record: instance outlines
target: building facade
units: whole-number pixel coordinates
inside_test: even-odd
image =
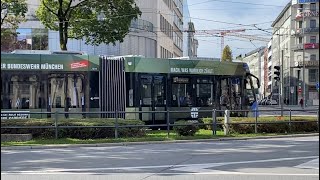
[[[242,60],[242,61],[247,63],[250,69],[251,74],[252,74],[257,77],[260,81],[260,86],[261,84],[259,91],[256,92],[257,96],[258,94],[258,99],[263,99],[265,96],[264,85],[265,87],[264,80],[263,82],[265,72],[264,71],[265,52],[266,47],[262,46],[262,47],[256,49],[246,54],[245,55]],[[254,83],[252,84],[257,84],[256,80],[254,78]],[[256,88],[258,88],[257,86]]]
[[[85,44],[85,40],[78,40],[70,39],[67,46],[69,51],[83,51],[89,54],[93,54],[98,55],[102,54],[118,56],[123,55],[141,55],[147,57],[168,58],[179,57],[183,56],[184,44],[183,40],[184,34],[183,35],[184,28],[183,24],[184,18],[184,8],[187,7],[187,0],[136,0],[136,3],[142,12],[142,15],[136,20],[132,21],[129,33],[124,39],[123,43],[116,42],[115,45],[105,44],[101,44],[98,46],[94,46]],[[17,38],[18,43],[10,48],[4,46],[0,47],[2,51],[11,51],[15,49],[42,50],[60,50],[59,39],[59,32],[48,30],[35,18],[35,12],[40,4],[40,0],[27,0],[28,5],[27,22],[21,24],[17,30],[19,34]]]
[[[273,66],[278,65],[282,67],[283,77],[283,83],[277,83],[272,77],[272,93],[278,93],[283,94],[283,99],[288,101],[285,102],[290,105],[297,105],[302,98],[307,105],[317,105],[319,102],[319,94],[316,88],[316,83],[319,82],[319,4],[319,0],[299,0],[290,2],[286,6],[273,23],[272,25],[273,29],[272,46],[272,60]],[[272,68],[272,74],[274,74],[274,68]]]

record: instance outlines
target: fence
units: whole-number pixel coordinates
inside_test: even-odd
[[[118,139],[118,132],[119,128],[142,127],[140,128],[166,127],[167,134],[168,138],[170,134],[170,128],[177,126],[188,126],[185,125],[170,123],[170,114],[177,113],[189,113],[192,111],[149,111],[127,112],[118,111],[114,112],[26,112],[16,112],[16,114],[45,114],[49,114],[53,115],[54,126],[1,126],[1,129],[39,129],[43,128],[48,129],[55,129],[55,138],[58,139],[59,135],[59,129],[70,128],[114,128],[114,137]],[[319,109],[298,110],[290,109],[283,109],[285,110],[275,109],[271,112],[288,112],[289,121],[280,121],[270,122],[265,122],[259,121],[258,114],[264,112],[270,112],[270,110],[256,110],[252,111],[244,110],[218,110],[215,109],[211,110],[199,110],[198,112],[212,112],[212,123],[196,123],[196,125],[203,126],[212,126],[212,135],[217,135],[217,129],[219,125],[223,127],[225,135],[229,134],[229,125],[235,125],[254,124],[254,132],[258,134],[258,125],[263,124],[289,124],[289,131],[290,133],[292,124],[297,123],[304,123],[317,122],[317,129],[319,133]],[[80,114],[84,115],[93,114],[111,114],[115,115],[115,125],[113,126],[59,126],[59,115],[65,115],[68,114]],[[149,113],[153,114],[156,113],[166,113],[166,124],[146,125],[119,125],[119,117],[118,119],[120,113],[127,113],[125,114],[136,113],[134,114]],[[253,113],[255,116],[255,122],[231,122],[230,115],[233,112],[240,112]],[[315,113],[316,120],[312,121],[292,121],[293,112],[300,112]],[[224,115],[224,119],[223,123],[217,121],[217,113],[221,113]],[[6,117],[6,113],[1,112],[1,120]]]

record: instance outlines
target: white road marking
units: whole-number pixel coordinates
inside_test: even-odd
[[[131,171],[135,171],[143,169],[167,168],[173,168],[170,170],[175,170],[175,168],[179,168],[180,167],[179,171],[181,171],[181,169],[185,168],[189,170],[188,172],[196,171],[197,169],[192,170],[193,166],[194,167],[198,168],[198,170],[205,168],[215,167],[219,166],[230,165],[239,164],[254,163],[271,162],[286,161],[304,159],[310,159],[319,158],[319,156],[308,156],[306,157],[302,157],[282,158],[272,159],[258,160],[248,161],[228,162],[214,163],[194,164],[190,164],[170,165],[148,166],[127,167],[123,167],[101,168],[95,168],[73,169],[64,169],[56,168],[44,169],[37,171],[2,171],[2,173],[28,173],[32,174],[43,173],[56,173],[67,172],[65,173],[72,172],[82,172],[86,171],[86,172],[90,171],[93,172],[97,171],[118,170],[122,170],[127,172],[131,170]],[[231,173],[229,172],[221,172],[224,173]],[[195,172],[198,173],[202,173],[200,172]]]
[[[305,169],[319,169],[319,158],[312,160],[305,163],[301,164],[297,166],[294,167]]]
[[[311,174],[304,173],[306,174],[299,173],[301,174],[279,173],[257,173],[237,172],[217,171],[213,171],[213,172],[190,173],[158,173],[154,176],[159,175],[242,175],[261,176],[319,176],[319,174]],[[122,173],[101,173],[97,172],[87,173],[80,173],[82,172],[77,173],[57,172],[39,172],[19,173],[11,173],[3,172],[5,173],[1,173],[1,175],[93,175],[91,174],[98,175],[113,175],[126,176]],[[134,174],[143,175],[141,174],[148,175],[154,175],[154,173],[126,173],[129,174]]]

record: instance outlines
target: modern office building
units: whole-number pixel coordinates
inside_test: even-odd
[[[319,93],[316,88],[316,85],[319,81],[319,7],[319,0],[302,0],[294,1],[289,2],[272,24],[273,29],[272,46],[272,62],[273,66],[278,65],[282,66],[283,76],[283,83],[282,93],[279,90],[280,83],[276,83],[274,79],[272,78],[273,83],[272,92],[277,93],[283,94],[283,99],[288,100],[289,104],[294,105],[298,103],[302,98],[307,105],[319,105]],[[272,68],[272,74],[274,74],[274,68]]]
[[[168,58],[183,57],[184,43],[188,43],[188,41],[183,42],[184,33],[184,12],[185,6],[187,9],[187,0],[136,0],[136,3],[142,12],[141,17],[131,23],[129,34],[124,39],[123,43],[118,42],[114,45],[106,44],[102,44],[98,46],[87,45],[84,40],[78,40],[70,39],[67,46],[69,51],[83,51],[89,54],[104,54],[117,56],[122,55],[141,55],[147,57]],[[17,30],[18,34],[17,40],[18,42],[11,48],[3,46],[1,48],[2,51],[12,51],[12,49],[45,50],[60,50],[59,39],[59,32],[48,30],[35,18],[35,12],[40,4],[40,0],[27,0],[28,6],[27,22],[21,24]],[[188,27],[190,21],[186,21],[185,23]],[[197,44],[197,41],[190,42]],[[191,44],[191,48],[196,46]]]

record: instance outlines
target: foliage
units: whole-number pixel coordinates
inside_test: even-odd
[[[173,127],[175,128],[173,128],[176,133],[180,136],[194,136],[197,131],[199,130],[199,126],[195,122],[191,121],[179,120],[181,121],[177,121],[173,124],[177,125]]]
[[[291,121],[291,125],[289,125],[288,118],[289,117],[287,117],[282,120],[277,120],[277,117],[269,117],[261,121],[259,117],[258,123],[262,123],[257,125],[257,131],[260,133],[279,133],[300,132],[316,132],[318,129],[317,122],[315,122],[316,118],[296,117],[292,117]],[[254,127],[255,118],[248,118],[246,119],[240,120],[238,119],[231,122],[242,123],[254,123],[252,124],[232,124],[230,125],[231,131],[231,133],[248,134],[256,132],[255,131],[255,125]],[[302,121],[307,121],[305,122],[300,122]]]
[[[1,51],[7,51],[9,52],[15,49],[16,32],[15,31],[20,23],[25,21],[25,15],[27,11],[27,5],[26,0],[1,0]]]
[[[232,52],[229,46],[227,44],[223,50],[222,61],[230,61],[231,63],[232,59]]]
[[[201,126],[201,129],[210,130],[212,130],[213,119],[211,118],[203,118],[198,121],[204,124],[208,124],[206,125]],[[216,118],[217,124],[217,130],[219,130],[223,129],[221,124],[218,123],[223,123],[223,119],[222,117],[218,117]]]
[[[107,138],[114,138],[114,127],[116,123],[114,119],[67,119],[65,120],[60,120],[58,123],[59,126],[69,127],[71,128],[59,128],[59,137],[68,138],[88,139]],[[10,126],[41,126],[44,128],[31,129],[27,128],[23,129],[13,128],[5,128],[1,129],[1,134],[19,134],[30,133],[36,138],[53,138],[55,130],[54,128],[45,128],[45,126],[54,126],[53,120],[49,119],[39,119],[17,120],[8,120],[1,120],[1,127]],[[124,128],[119,128],[118,131],[120,137],[140,137],[145,135],[144,129],[140,127],[128,127]],[[144,123],[139,120],[128,120],[118,119],[118,126],[133,125],[143,125]],[[86,128],[80,127],[79,128],[76,126],[111,126],[102,128],[98,127],[90,127]]]
[[[18,26],[18,24],[24,21],[25,21],[25,15],[27,11],[27,5],[26,0],[1,0],[1,31],[4,29],[16,29]]]
[[[129,31],[131,21],[141,15],[141,12],[134,2],[134,0],[82,0],[78,1],[68,0],[58,0],[58,2],[54,0],[41,0],[41,4],[37,10],[36,14],[40,21],[48,28],[52,30],[59,31],[60,41],[60,46],[61,50],[67,50],[67,46],[68,38],[82,39],[84,36],[86,39],[87,44],[97,45],[103,43],[114,43],[118,41],[122,42]]]

